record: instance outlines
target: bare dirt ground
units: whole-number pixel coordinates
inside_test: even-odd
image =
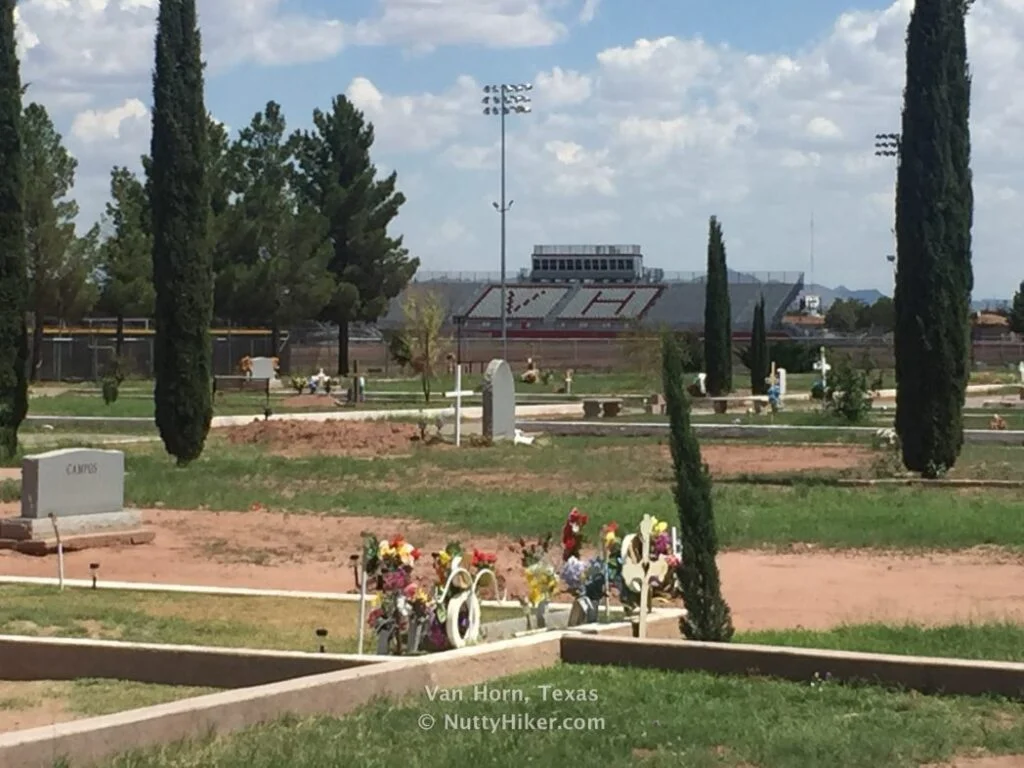
[[[1007,619],[1024,622],[1024,555],[981,549],[963,553],[914,555],[822,551],[807,547],[791,553],[727,552],[719,557],[725,592],[739,630],[793,627],[826,628],[845,623],[880,621],[935,624],[984,619]],[[100,562],[99,579],[313,591],[348,591],[356,588],[349,557],[358,551],[361,531],[370,530],[386,537],[400,532],[424,552],[419,575],[430,580],[430,552],[443,548],[451,538],[460,538],[466,549],[476,548],[498,554],[498,573],[504,577],[509,597],[525,593],[525,585],[512,539],[464,536],[415,521],[277,514],[259,510],[243,513],[147,510],[146,521],[157,533],[154,544],[67,553],[65,566],[67,578],[89,579],[89,562]],[[55,576],[56,558],[39,558],[0,550],[0,575]],[[14,513],[14,505],[0,505],[0,515]]]
[[[419,431],[415,425],[386,422],[366,422],[344,421],[311,422],[282,420],[278,421],[259,421],[243,426],[225,430],[228,441],[234,444],[258,445],[270,452],[291,457],[315,455],[357,456],[391,455],[409,453],[419,439]]]
[[[46,726],[75,719],[79,716],[66,710],[63,701],[49,694],[49,689],[53,688],[53,683],[46,681],[26,681],[20,682],[0,681],[0,733],[11,731]]]

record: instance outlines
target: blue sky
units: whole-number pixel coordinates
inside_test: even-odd
[[[377,127],[376,161],[384,172],[394,169],[409,200],[395,225],[426,270],[497,270],[499,220],[490,204],[498,195],[497,124],[480,114],[480,87],[489,82],[533,82],[534,113],[510,120],[508,138],[510,267],[524,266],[535,243],[638,243],[650,265],[672,270],[702,270],[708,216],[722,219],[731,267],[744,270],[811,271],[810,218],[815,219],[814,280],[835,286],[889,288],[894,167],[871,153],[874,132],[898,129],[905,29],[912,1],[780,0],[759,5],[735,0],[345,0],[199,0],[208,70],[207,106],[234,130],[271,99],[281,102],[293,128],[307,126],[312,110],[348,93]],[[102,212],[111,165],[134,164],[148,146],[154,0],[21,0],[19,29],[30,96],[48,106],[81,164],[75,192],[86,227]],[[1018,211],[1024,168],[1017,138],[1024,124],[1024,96],[1016,95],[1024,60],[1024,10],[1016,0],[987,0],[975,7],[969,27],[975,84],[973,119],[977,207],[975,233],[976,296],[1008,296],[1024,276],[1015,253],[1023,233]]]

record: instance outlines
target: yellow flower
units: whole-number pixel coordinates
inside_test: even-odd
[[[392,551],[390,545],[388,541],[384,540],[379,543],[378,553],[378,557],[382,559],[390,555]]]
[[[663,521],[659,521],[655,520],[655,524],[653,528],[653,533],[656,535],[663,533],[667,530],[668,526],[667,522]]]
[[[439,561],[440,565],[446,568],[448,567],[452,560],[452,557],[450,553],[446,551],[442,551],[439,555]]]
[[[415,593],[414,597],[414,601],[418,602],[427,603],[428,601],[428,596],[425,590],[419,587]]]

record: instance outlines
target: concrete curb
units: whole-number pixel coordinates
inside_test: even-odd
[[[83,768],[125,752],[201,737],[210,733],[227,734],[291,714],[299,716],[321,715],[344,716],[380,697],[398,698],[424,694],[428,688],[453,688],[479,684],[495,678],[553,666],[561,660],[561,637],[577,631],[603,636],[632,636],[632,623],[620,622],[537,634],[430,655],[394,661],[213,694],[120,713],[0,734],[0,768],[51,768],[58,759],[66,757],[71,768]],[[659,611],[650,618],[649,630],[653,636],[677,636],[680,609]]]
[[[766,439],[785,436],[790,437],[801,433],[810,434],[854,435],[867,437],[878,432],[880,428],[863,426],[840,427],[813,425],[804,426],[792,425],[739,425],[723,423],[696,423],[692,425],[698,437],[725,439]],[[669,429],[668,423],[563,421],[522,420],[517,422],[517,427],[525,431],[558,436],[621,436],[630,437],[653,436],[667,436]],[[1024,445],[1024,430],[987,430],[969,429],[964,431],[965,442],[1010,445]]]
[[[565,663],[626,666],[671,671],[698,671],[730,675],[771,677],[800,682],[824,679],[840,682],[864,682],[919,691],[924,693],[973,696],[992,695],[1024,700],[1024,664],[1019,663],[904,656],[771,646],[722,643],[703,643],[680,640],[633,640],[608,637],[599,638],[566,634],[561,639],[561,658]]]
[[[970,488],[989,489],[1017,489],[1024,488],[1024,480],[951,479],[899,478],[859,479],[819,477],[801,478],[796,476],[790,477],[773,478],[768,476],[736,477],[715,477],[716,484],[749,485],[776,487],[790,487],[809,484],[833,487],[918,487],[937,488],[941,487],[966,489]]]

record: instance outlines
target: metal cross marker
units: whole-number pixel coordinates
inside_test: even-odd
[[[651,581],[656,580],[664,584],[669,574],[669,565],[665,559],[652,560],[650,554],[652,533],[655,522],[651,515],[645,515],[641,522],[639,535],[641,543],[640,558],[638,562],[632,546],[637,534],[632,534],[624,538],[622,545],[622,557],[623,561],[622,574],[623,581],[631,589],[640,593],[640,601],[638,623],[638,638],[647,638],[647,617],[649,610]]]
[[[461,446],[461,423],[462,397],[477,394],[471,390],[463,391],[461,381],[462,368],[460,363],[455,366],[455,390],[444,394],[446,398],[455,398],[455,404],[454,408],[455,416],[455,442],[456,446]]]

